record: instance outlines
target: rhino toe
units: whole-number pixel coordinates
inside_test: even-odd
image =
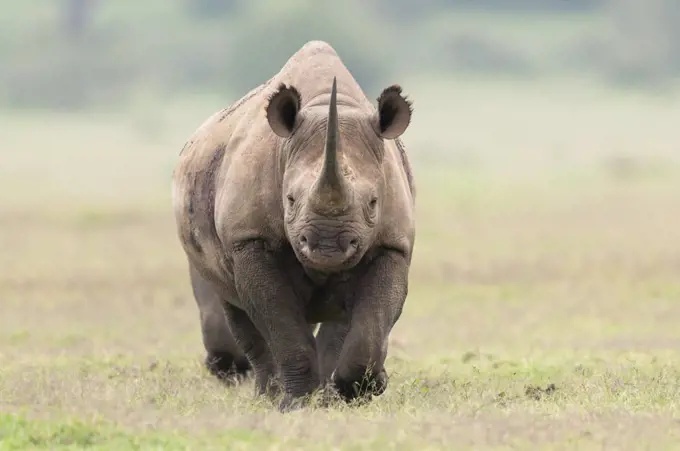
[[[340,377],[334,372],[331,377],[332,383],[338,393],[346,402],[359,401],[367,401],[373,396],[379,396],[383,394],[387,387],[388,379],[387,372],[383,369],[376,374],[371,373],[363,375],[355,380],[347,380]]]
[[[247,360],[244,361],[236,359],[229,353],[217,352],[215,353],[208,353],[205,359],[204,363],[209,372],[218,379],[227,383],[231,383],[240,382],[246,378],[251,368]]]

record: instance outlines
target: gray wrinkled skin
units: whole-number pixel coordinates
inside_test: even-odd
[[[399,137],[409,126],[412,108],[396,85],[384,89],[375,105],[370,102],[331,46],[321,41],[310,41],[297,51],[273,78],[253,90],[229,108],[213,115],[198,129],[182,151],[173,176],[173,204],[179,238],[188,260],[192,285],[200,313],[207,364],[215,374],[242,373],[252,367],[258,395],[283,390],[282,410],[293,408],[327,381],[348,401],[383,393],[388,381],[384,366],[389,333],[401,314],[407,293],[409,268],[415,239],[414,205],[415,193],[410,165]],[[321,323],[317,335],[313,336],[314,325]]]

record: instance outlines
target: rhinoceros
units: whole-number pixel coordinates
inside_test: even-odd
[[[200,313],[207,364],[215,373],[254,370],[256,395],[279,394],[281,412],[304,405],[310,394],[327,385],[347,401],[368,399],[385,391],[388,379],[384,366],[390,332],[401,315],[406,297],[415,237],[415,188],[410,164],[401,137],[411,122],[412,104],[398,84],[385,88],[377,99],[377,108],[371,103],[333,48],[324,41],[310,41],[292,55],[279,72],[230,106],[208,118],[185,144],[173,173],[173,205],[179,239],[188,260],[190,279]]]

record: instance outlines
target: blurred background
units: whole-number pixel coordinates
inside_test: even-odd
[[[457,76],[531,79],[560,76],[593,78],[610,85],[658,88],[668,84],[680,72],[679,6],[671,0],[653,0],[643,3],[632,0],[421,0],[312,1],[244,0],[152,0],[142,5],[133,1],[69,0],[44,1],[30,0],[2,5],[2,102],[11,108],[48,108],[66,110],[120,106],[143,97],[157,101],[189,94],[203,93],[229,99],[269,78],[301,44],[312,39],[328,40],[337,48],[361,84],[371,93],[392,78],[421,75],[450,81]]]
[[[223,431],[229,425],[308,440],[310,449],[338,447],[335,438],[367,446],[385,430],[396,441],[410,430],[411,450],[446,436],[461,446],[476,434],[479,443],[522,437],[551,437],[561,430],[573,445],[575,427],[594,440],[609,426],[607,442],[630,446],[635,436],[664,437],[677,427],[677,370],[658,369],[680,361],[680,148],[680,0],[5,0],[0,3],[0,412],[106,419],[138,429]],[[310,39],[330,42],[372,100],[389,84],[399,83],[414,102],[414,117],[404,137],[417,182],[417,235],[406,307],[392,334],[387,366],[391,385],[373,409],[285,418],[252,413],[251,385],[223,391],[200,368],[204,355],[198,317],[171,209],[171,175],[185,142],[203,121],[276,73],[290,56]],[[524,394],[526,383],[557,384],[556,404],[501,404],[500,395]],[[88,446],[96,439],[81,433]]]
[[[680,65],[680,5],[671,0],[548,0],[367,0],[363,1],[195,0],[102,1],[98,0],[27,0],[3,3],[0,16],[0,107],[2,123],[3,180],[12,180],[22,194],[21,205],[31,197],[65,195],[70,201],[96,191],[106,197],[148,190],[167,190],[168,176],[184,140],[213,111],[226,106],[277,71],[292,53],[310,39],[326,40],[334,46],[371,99],[386,85],[399,82],[415,101],[416,113],[408,139],[415,162],[455,163],[457,168],[485,170],[509,165],[512,174],[520,174],[540,161],[558,162],[562,169],[573,163],[602,163],[616,172],[641,169],[630,154],[645,154],[645,168],[666,166],[657,159],[674,143],[649,140],[658,130],[677,122],[677,111],[668,107],[675,97]],[[123,187],[117,177],[124,172],[130,177]],[[648,115],[665,106],[666,110],[652,119]]]
[[[72,354],[178,355],[184,361],[198,362],[201,348],[198,318],[171,212],[170,177],[184,142],[204,120],[277,72],[287,59],[309,39],[329,41],[372,100],[387,84],[399,83],[414,102],[414,121],[404,136],[418,185],[418,230],[409,301],[395,333],[394,355],[433,361],[479,347],[524,357],[532,347],[634,345],[679,339],[676,328],[660,326],[678,315],[680,255],[680,186],[678,148],[680,57],[680,2],[674,0],[198,0],[20,0],[0,5],[0,268],[0,341],[10,357],[29,349]]]

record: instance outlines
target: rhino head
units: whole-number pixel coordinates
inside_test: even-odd
[[[396,85],[385,89],[378,99],[378,109],[368,109],[344,96],[338,103],[336,79],[334,77],[328,103],[310,103],[301,109],[301,96],[294,86],[281,85],[271,97],[266,109],[267,120],[273,132],[281,138],[283,172],[282,197],[286,235],[299,261],[307,268],[322,272],[332,272],[351,268],[359,262],[375,239],[383,208],[387,202],[383,167],[384,139],[396,139],[407,129],[411,118],[411,103],[401,95],[401,89]]]

